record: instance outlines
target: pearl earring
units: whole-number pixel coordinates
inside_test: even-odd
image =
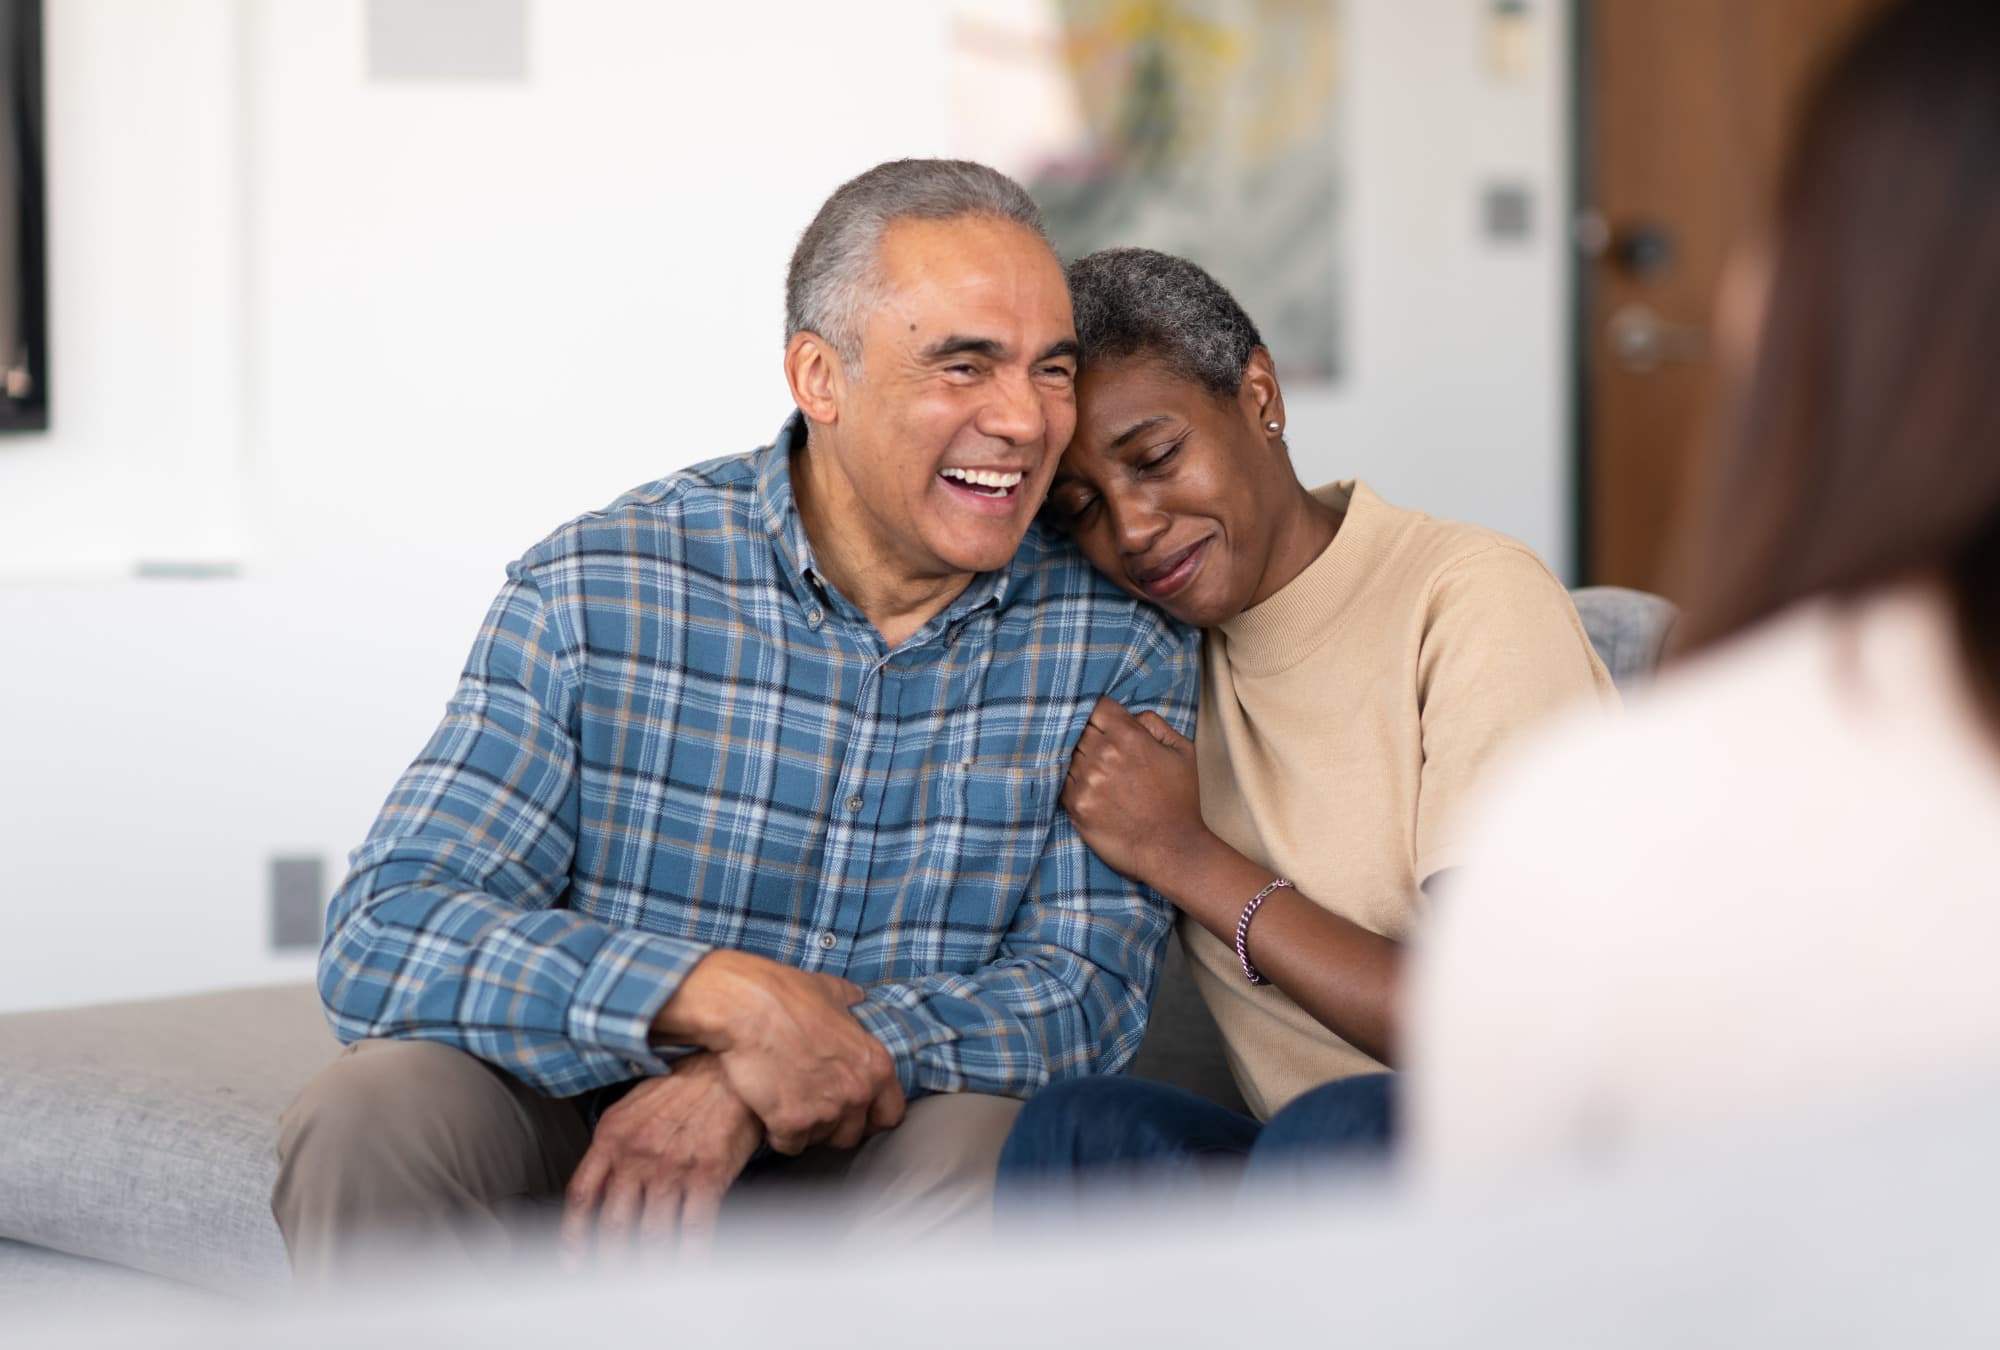
[[[1268,432],[1275,434],[1279,432],[1281,428],[1279,422],[1273,420],[1266,422],[1265,427]]]

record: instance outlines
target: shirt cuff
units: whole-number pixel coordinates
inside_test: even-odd
[[[696,964],[713,949],[709,946],[640,931],[624,930],[612,933],[589,962],[573,993],[566,1017],[567,1035],[577,1044],[621,1057],[637,1076],[665,1075],[680,1055],[666,1047],[655,1048],[649,1041],[651,1022]]]
[[[884,1045],[893,1059],[900,1085],[907,1100],[932,1092],[963,1090],[962,1077],[950,1071],[941,1071],[934,1055],[927,1074],[919,1072],[918,1057],[923,1050],[940,1042],[955,1039],[950,1030],[912,1010],[885,1001],[873,990],[862,1002],[849,1009],[860,1025]]]

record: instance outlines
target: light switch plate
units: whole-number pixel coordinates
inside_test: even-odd
[[[1533,233],[1532,191],[1525,185],[1517,182],[1489,183],[1482,192],[1481,207],[1482,231],[1490,242],[1514,244],[1528,241]]]
[[[376,82],[431,81],[490,83],[520,83],[527,79],[527,0],[368,0],[366,15],[367,77]]]
[[[319,855],[306,856],[276,856],[270,859],[270,927],[272,948],[278,951],[319,949],[327,900],[324,860]]]

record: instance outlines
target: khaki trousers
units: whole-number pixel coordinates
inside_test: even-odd
[[[369,1040],[355,1043],[310,1081],[282,1117],[272,1209],[301,1282],[378,1277],[422,1260],[424,1269],[506,1269],[511,1263],[540,1259],[550,1250],[566,1184],[590,1144],[590,1127],[577,1100],[546,1098],[465,1052],[430,1041]],[[851,1150],[820,1149],[755,1162],[726,1198],[717,1243],[755,1233],[747,1215],[784,1204],[795,1219],[802,1206],[831,1233],[866,1241],[898,1243],[946,1232],[990,1231],[994,1171],[1020,1101],[981,1094],[948,1094],[913,1101],[903,1123]]]

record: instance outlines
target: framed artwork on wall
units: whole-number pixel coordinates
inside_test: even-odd
[[[1336,0],[954,0],[953,19],[953,140],[955,152],[1010,172],[1036,197],[1058,252],[1067,260],[1109,245],[1139,245],[1189,257],[1213,273],[1254,317],[1286,375],[1322,383],[1337,382],[1344,363],[1344,220],[1339,142],[1340,7]]]
[[[0,431],[41,430],[49,426],[43,120],[42,6],[40,0],[0,0]]]

